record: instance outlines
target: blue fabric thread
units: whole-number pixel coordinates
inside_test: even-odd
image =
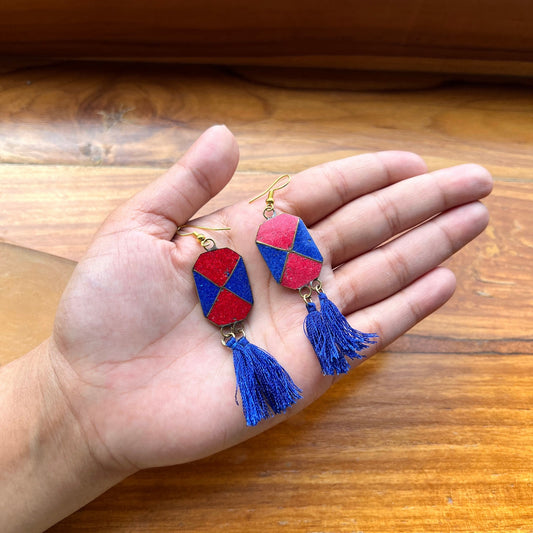
[[[243,411],[246,419],[247,425],[254,426],[262,420],[283,412],[301,398],[301,390],[294,383],[289,375],[277,361],[266,351],[251,343],[244,336],[238,339],[231,337],[225,344],[232,349],[237,383],[236,388],[236,400],[237,404],[237,393],[240,392]]]
[[[322,369],[323,375],[329,375],[342,374],[348,372],[350,366],[340,352],[337,346],[328,326],[325,322],[321,312],[317,310],[316,305],[312,302],[308,302],[306,305],[308,313],[304,321],[304,332],[311,343],[314,349]]]
[[[324,375],[344,374],[351,368],[346,359],[362,359],[366,357],[360,353],[363,349],[376,342],[374,338],[379,336],[373,333],[363,333],[351,327],[346,319],[335,305],[327,297],[324,293],[320,291],[319,295],[320,305],[320,311],[317,310],[316,305],[312,302],[306,303],[308,314],[304,322],[304,330],[313,347],[318,358]]]

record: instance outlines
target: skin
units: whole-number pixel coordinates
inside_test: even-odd
[[[218,248],[228,246],[244,256],[256,302],[245,324],[248,339],[273,354],[303,390],[304,399],[284,414],[247,428],[241,408],[234,403],[235,381],[231,351],[220,344],[220,332],[203,317],[190,272],[201,249],[193,237],[174,237],[176,231],[232,178],[238,162],[238,145],[227,127],[219,126],[208,129],[168,172],[108,216],[76,269],[59,305],[53,335],[43,345],[0,370],[0,429],[9,436],[0,453],[0,510],[6,531],[40,531],[69,514],[121,480],[142,468],[183,463],[201,458],[241,442],[293,415],[321,395],[337,378],[322,375],[315,355],[301,329],[306,310],[298,294],[274,282],[254,243],[258,226],[263,222],[263,202],[234,204],[194,222],[209,227],[229,226],[232,230],[214,233]],[[455,292],[454,274],[439,265],[483,231],[488,222],[487,210],[478,200],[491,192],[492,181],[488,171],[477,165],[463,165],[428,173],[422,158],[407,152],[379,152],[331,162],[294,175],[289,186],[275,193],[276,210],[302,217],[324,257],[321,277],[325,291],[358,330],[379,333],[379,342],[365,352],[370,357],[445,303]]]

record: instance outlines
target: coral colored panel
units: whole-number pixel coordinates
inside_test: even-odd
[[[285,266],[285,271],[281,281],[281,285],[293,289],[298,289],[306,285],[318,277],[320,273],[322,264],[316,261],[299,255],[294,253],[290,253]]]
[[[269,220],[263,223],[260,227],[257,234],[256,241],[262,243],[282,249],[287,250],[291,248],[298,223],[300,219],[298,217],[284,213],[284,214],[274,216]]]

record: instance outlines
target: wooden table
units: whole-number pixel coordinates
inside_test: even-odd
[[[271,68],[44,62],[39,65],[5,65],[0,71],[0,240],[25,248],[0,245],[2,364],[22,354],[49,334],[55,305],[68,276],[105,214],[166,169],[207,125],[225,122],[236,135],[241,147],[241,162],[234,180],[206,209],[248,197],[281,173],[291,173],[320,162],[372,150],[401,149],[420,152],[432,169],[465,162],[479,162],[494,172],[495,192],[486,201],[492,216],[488,231],[448,263],[458,276],[458,292],[449,304],[335,386],[315,404],[282,425],[243,444],[194,464],[139,472],[50,530],[55,532],[270,531],[384,532],[533,531],[533,233],[532,185],[533,163],[533,97],[531,86],[518,78],[462,81],[451,75],[404,74]]]

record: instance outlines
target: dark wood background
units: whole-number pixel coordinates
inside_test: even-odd
[[[281,17],[276,1],[264,10],[264,31],[259,31],[260,20],[249,16],[251,4],[232,3],[242,18],[228,17],[224,24],[235,32],[221,32],[222,3],[202,2],[205,49],[186,5],[181,18],[167,16],[168,3],[157,1],[146,25],[139,22],[140,4],[78,3],[76,11],[56,0],[0,5],[0,49],[22,56],[0,62],[0,363],[7,363],[49,335],[56,303],[72,269],[106,214],[166,169],[209,124],[225,123],[233,130],[241,147],[241,162],[232,183],[206,209],[251,196],[281,173],[292,173],[316,163],[372,150],[402,149],[420,152],[432,169],[465,162],[483,163],[495,175],[495,192],[485,201],[492,215],[488,231],[448,263],[458,276],[458,290],[450,303],[335,386],[313,406],[270,431],[232,449],[192,464],[142,472],[128,479],[50,530],[55,532],[272,531],[372,532],[533,531],[533,268],[533,153],[533,96],[529,78],[519,75],[531,69],[531,35],[526,2],[420,2],[400,21],[398,3],[384,1],[382,11],[360,3],[349,20],[340,16],[352,4],[338,3],[339,13],[311,4],[292,3]],[[313,55],[313,68],[291,68],[295,54],[301,67],[306,54],[337,54],[346,67],[346,55],[363,54],[354,65],[365,69],[328,69]],[[242,65],[187,65],[146,62],[148,55],[166,61],[173,55],[200,56],[212,64],[240,51]],[[44,55],[128,56],[129,63],[48,59]],[[282,66],[244,65],[262,54],[274,65],[285,49]]]
[[[171,0],[131,1],[109,0],[19,0],[0,4],[0,50],[10,56],[81,58],[123,58],[149,60],[182,60],[230,63],[354,67],[375,69],[390,69],[505,73],[517,75],[533,75],[533,19],[529,0],[405,0],[398,2],[387,0],[336,0],[329,2],[314,0],[272,0],[268,2],[201,0],[190,2]]]

